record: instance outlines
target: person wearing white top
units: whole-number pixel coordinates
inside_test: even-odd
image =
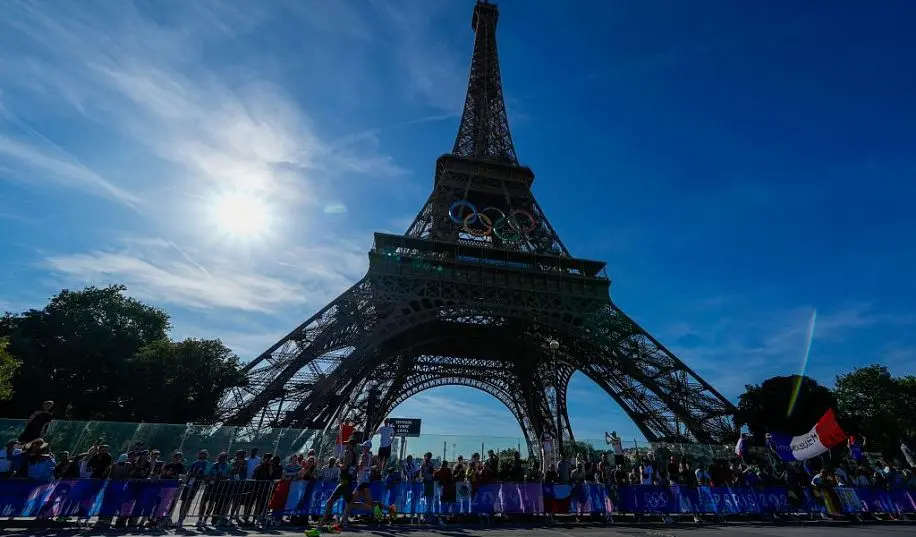
[[[383,424],[376,432],[380,437],[380,442],[377,454],[379,468],[383,470],[387,468],[387,464],[391,454],[391,448],[395,432],[389,419],[386,419]]]

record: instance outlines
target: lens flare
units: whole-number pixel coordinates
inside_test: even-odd
[[[801,385],[805,375],[812,346],[815,329],[817,314],[817,310],[813,309],[808,326],[806,346],[801,366],[799,375],[797,379],[791,395],[788,407],[787,416],[791,416],[793,412],[801,389]]]

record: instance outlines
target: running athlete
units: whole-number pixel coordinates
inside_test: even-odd
[[[351,501],[351,505],[358,505],[367,509],[372,509],[374,518],[379,521],[384,517],[380,507],[377,502],[373,502],[370,488],[372,468],[372,455],[371,451],[372,443],[368,440],[361,444],[362,451],[359,463],[357,477],[358,483],[354,493],[356,500]]]
[[[338,500],[343,498],[345,505],[341,519],[342,525],[345,525],[353,500],[353,482],[356,459],[355,449],[357,442],[356,437],[350,437],[347,442],[343,455],[339,464],[340,470],[339,479],[339,483],[333,492],[326,505],[319,527],[326,526],[330,518],[333,507]],[[307,533],[311,537],[319,535],[319,530],[317,528]],[[340,526],[335,527],[327,526],[332,531],[339,530]]]

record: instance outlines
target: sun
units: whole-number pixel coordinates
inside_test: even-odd
[[[218,231],[233,238],[244,239],[253,239],[264,235],[269,229],[271,222],[271,209],[266,200],[253,193],[231,192],[221,194],[214,199],[211,208],[213,220]]]

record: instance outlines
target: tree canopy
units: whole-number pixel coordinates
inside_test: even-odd
[[[13,393],[13,387],[12,383],[13,377],[20,364],[20,362],[13,357],[8,350],[9,342],[7,338],[0,338],[0,401],[4,401],[10,399]]]
[[[241,381],[237,356],[218,340],[187,339],[176,343],[168,339],[170,323],[168,313],[127,296],[125,287],[116,285],[102,288],[92,287],[77,291],[63,290],[42,309],[6,315],[0,320],[0,336],[9,340],[8,351],[21,365],[12,376],[13,397],[0,405],[5,416],[28,416],[42,400],[55,400],[57,418],[127,421],[204,422],[213,420],[217,402],[228,387]]]
[[[889,452],[896,451],[901,439],[916,434],[916,418],[912,412],[916,403],[916,376],[892,377],[887,367],[875,364],[859,368],[837,377],[835,390],[840,409],[854,425],[855,429],[867,437],[871,446]]]
[[[809,377],[797,375],[771,377],[759,385],[746,385],[746,392],[739,397],[737,420],[739,426],[746,425],[758,443],[763,443],[767,432],[776,432],[797,435],[808,431],[829,408],[836,408],[837,402],[832,392]],[[789,410],[797,386],[798,392],[790,414]]]

